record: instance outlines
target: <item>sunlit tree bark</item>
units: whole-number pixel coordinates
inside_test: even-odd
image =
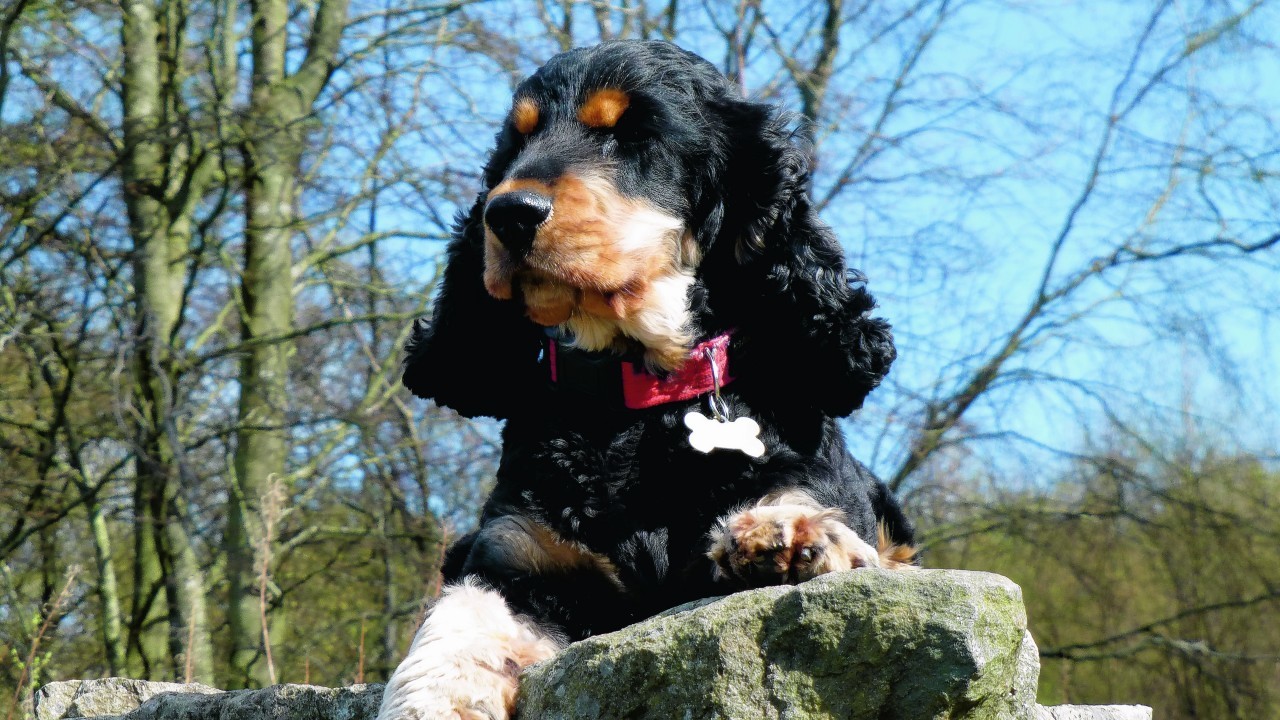
[[[301,156],[306,148],[307,120],[335,65],[347,9],[347,0],[323,0],[316,6],[305,58],[293,74],[285,72],[290,6],[287,0],[257,0],[251,2],[253,63],[250,104],[244,128],[245,196],[245,260],[241,289],[243,306],[242,331],[245,347],[240,378],[239,431],[225,545],[230,596],[231,666],[238,682],[263,683],[269,671],[264,661],[261,599],[252,591],[262,580],[255,571],[254,534],[261,535],[259,519],[268,482],[286,480],[288,379],[293,345],[283,338],[293,329],[293,257],[291,245],[296,232],[296,181]]]

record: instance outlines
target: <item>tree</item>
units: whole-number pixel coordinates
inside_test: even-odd
[[[1181,712],[1264,712],[1267,646],[1238,631],[1249,608],[1216,605],[1254,597],[1246,575],[1215,574],[1225,595],[1189,590],[1176,554],[1216,533],[1243,548],[1270,536],[1243,508],[1237,532],[1205,520],[1225,516],[1213,482],[1251,486],[1236,459],[1252,457],[1268,478],[1268,371],[1245,335],[1259,327],[1274,342],[1277,278],[1276,103],[1271,1],[1060,5],[945,0],[722,3],[630,2],[392,3],[381,0],[234,3],[227,0],[15,0],[0,13],[0,560],[9,565],[0,645],[49,659],[45,674],[212,678],[226,687],[269,681],[268,648],[278,679],[335,682],[386,675],[412,632],[422,596],[435,592],[442,543],[472,522],[496,455],[496,429],[414,402],[398,387],[398,354],[411,318],[425,313],[450,216],[473,201],[480,165],[515,84],[554,52],[608,38],[670,38],[710,58],[753,96],[791,109],[815,155],[814,196],[895,325],[900,354],[889,383],[847,427],[860,455],[902,491],[925,530],[931,563],[1044,568],[1027,583],[1033,613],[1060,612],[1061,622],[1037,626],[1060,697],[1133,702],[1180,692]],[[1239,451],[1158,464],[1126,443],[1163,435],[1193,439],[1202,426]],[[1181,685],[1114,682],[1116,664],[1133,660],[1165,668]],[[1116,599],[1106,624],[1095,624],[1067,577]],[[72,560],[86,568],[67,595],[76,623],[51,608]],[[1121,545],[1115,565],[1091,562],[1089,536]],[[1160,596],[1138,601],[1129,580],[1161,586]],[[1050,542],[1068,569],[1033,552]],[[27,684],[15,667],[1,666],[0,678]],[[1140,568],[1143,551],[1168,567]],[[1211,678],[1213,694],[1188,690]],[[1179,512],[1157,506],[1177,495]]]
[[[4,15],[0,128],[21,152],[6,164],[4,250],[6,388],[3,447],[14,455],[13,528],[4,534],[3,558],[42,542],[43,585],[50,588],[70,528],[63,520],[87,513],[96,560],[97,605],[108,672],[145,677],[223,678],[225,684],[261,682],[268,669],[257,657],[265,639],[259,617],[274,616],[299,590],[266,578],[264,555],[275,553],[275,571],[289,575],[288,562],[310,564],[344,548],[314,539],[326,531],[284,511],[271,548],[258,521],[258,496],[268,476],[302,481],[287,488],[293,500],[323,496],[325,468],[346,455],[352,437],[385,432],[388,475],[367,492],[391,483],[397,517],[359,517],[388,534],[383,549],[387,561],[405,556],[398,545],[409,540],[427,565],[438,562],[442,533],[434,523],[424,456],[433,444],[407,442],[448,417],[413,422],[401,400],[389,396],[407,320],[421,312],[431,274],[394,287],[381,279],[392,267],[368,267],[367,312],[348,299],[317,315],[316,310],[346,292],[345,258],[366,249],[376,261],[378,244],[442,236],[430,211],[424,229],[360,232],[352,222],[359,207],[378,218],[378,194],[436,181],[414,169],[381,172],[398,138],[413,133],[416,111],[385,101],[389,142],[375,144],[366,187],[348,187],[337,204],[314,216],[295,190],[315,181],[334,138],[317,143],[317,99],[332,109],[365,98],[365,84],[380,71],[384,90],[412,92],[425,78],[416,59],[397,60],[396,42],[419,36],[462,5],[365,6],[348,19],[344,3],[329,3],[301,35],[285,22],[297,9],[277,2],[246,15],[235,3],[169,0],[104,7],[24,2]],[[365,381],[303,409],[282,402],[300,380],[286,361],[295,343],[322,334],[328,343],[354,327],[357,343],[372,335],[371,366],[352,366],[350,356],[330,356],[327,370]],[[313,414],[339,422],[338,431],[286,463],[285,449]],[[257,50],[250,71],[239,62],[240,32],[247,17],[260,20],[246,42]],[[402,596],[391,584],[421,585],[424,570],[388,573],[387,598]],[[238,632],[217,640],[230,660],[219,663],[209,629],[225,622]],[[287,74],[284,65],[299,37],[309,49],[308,59]],[[401,411],[373,427],[365,417],[390,403]],[[220,451],[235,450],[237,474],[229,476]],[[234,603],[205,605],[206,596],[229,591]],[[340,64],[347,74],[336,91],[327,83]],[[106,442],[116,442],[103,462],[89,461]],[[128,509],[115,498],[126,484],[132,492]],[[131,552],[116,543],[124,531],[133,536]],[[293,312],[295,294],[307,323],[299,325]],[[239,396],[242,412],[228,412],[227,399]],[[296,547],[318,547],[318,551],[295,560]],[[387,624],[413,610],[396,606]],[[417,499],[399,490],[408,482],[418,489]],[[325,501],[352,503],[339,491]],[[122,560],[132,571],[117,579]],[[213,548],[228,548],[226,564]]]
[[[287,0],[257,0],[249,4],[253,20],[251,36],[253,64],[249,106],[245,122],[243,147],[245,167],[245,258],[242,285],[242,335],[246,349],[240,374],[239,424],[234,483],[229,498],[225,549],[228,559],[232,668],[243,676],[239,681],[275,681],[268,645],[265,649],[268,662],[257,664],[268,632],[261,621],[260,601],[251,590],[259,583],[255,553],[251,536],[265,537],[256,522],[271,478],[286,476],[286,418],[289,357],[293,346],[284,338],[293,328],[293,274],[292,243],[295,225],[295,182],[306,143],[306,123],[314,116],[314,106],[338,61],[339,43],[346,19],[347,0],[322,0],[316,7],[312,26],[305,39],[306,52],[296,72],[286,72],[290,8]]]
[[[1032,633],[1039,643],[1042,660],[1041,703],[1096,703],[1131,697],[1151,706],[1164,718],[1246,718],[1274,716],[1280,701],[1272,687],[1280,638],[1273,630],[1280,605],[1277,577],[1275,497],[1280,477],[1259,458],[1221,452],[1216,442],[1171,443],[1131,437],[1118,427],[1110,442],[1083,455],[1049,492],[1017,491],[994,502],[972,491],[969,496],[983,508],[959,523],[943,521],[934,527],[950,528],[929,542],[931,560],[948,565],[989,569],[1008,575],[1023,586]]]

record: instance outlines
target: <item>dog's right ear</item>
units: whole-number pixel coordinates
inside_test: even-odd
[[[403,384],[418,397],[428,398],[467,417],[486,416],[504,419],[534,406],[533,398],[545,385],[538,359],[541,348],[542,330],[524,317],[522,304],[517,301],[501,301],[490,296],[483,285],[484,199],[483,193],[467,215],[461,216],[447,251],[446,267],[436,295],[431,320],[417,320],[406,349]]]

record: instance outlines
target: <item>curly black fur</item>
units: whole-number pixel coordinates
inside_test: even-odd
[[[869,315],[875,304],[858,273],[846,270],[842,248],[809,203],[809,153],[795,138],[792,119],[770,106],[745,100],[711,64],[668,43],[616,42],[558,55],[522,84],[515,95],[535,99],[544,110],[537,131],[523,136],[507,121],[485,170],[485,191],[459,223],[431,322],[416,325],[403,380],[413,392],[469,416],[484,415],[507,419],[497,484],[484,508],[480,530],[455,543],[446,560],[446,578],[477,574],[504,593],[515,609],[560,627],[573,639],[610,630],[687,600],[726,592],[713,584],[705,537],[719,515],[784,487],[804,488],[819,501],[845,509],[849,526],[874,545],[876,520],[885,521],[895,542],[911,543],[912,529],[887,488],[849,454],[835,419],[853,412],[887,373],[896,353],[888,323]],[[547,177],[606,161],[622,194],[642,198],[685,221],[702,253],[689,299],[689,325],[698,340],[732,329],[731,365],[735,380],[724,393],[733,414],[758,420],[768,452],[758,460],[736,452],[699,453],[690,448],[681,418],[702,399],[639,410],[623,410],[557,395],[539,362],[543,330],[524,318],[520,300],[495,301],[482,286],[484,230],[482,216],[486,193],[506,177]],[[528,517],[613,563],[622,587],[588,571],[528,572],[510,560],[508,550],[484,531],[500,517]],[[632,103],[616,126],[602,131],[572,121],[574,110],[590,90],[619,87]]]

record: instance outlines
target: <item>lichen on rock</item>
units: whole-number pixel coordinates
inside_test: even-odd
[[[1151,720],[1151,709],[1139,706],[1036,706],[1039,656],[1029,631],[1019,588],[1006,578],[986,573],[937,570],[898,572],[864,569],[830,574],[796,586],[771,587],[688,604],[619,631],[573,644],[555,658],[528,669],[521,680],[520,718],[524,720],[807,720],[821,718],[894,720],[961,719],[988,720]],[[295,684],[225,693],[206,686],[113,679],[51,683],[35,694],[36,720],[118,717],[122,720],[374,720],[383,691],[380,685],[327,688]]]
[[[1028,718],[1039,662],[1025,652],[1026,618],[1019,588],[1007,579],[991,574],[953,571],[896,572],[860,570],[828,575],[794,587],[772,587],[687,606],[611,634],[576,643],[559,656],[527,671],[522,682],[521,715],[550,720],[576,718],[789,718]],[[1020,661],[1037,667],[1020,670]]]

